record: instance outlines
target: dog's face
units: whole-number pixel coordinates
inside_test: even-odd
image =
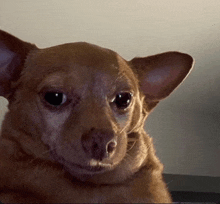
[[[98,173],[114,168],[125,156],[127,147],[127,134],[131,129],[131,119],[135,108],[136,114],[138,113],[140,118],[141,105],[138,87],[138,83],[130,68],[122,58],[112,51],[85,43],[74,43],[32,52],[26,62],[21,78],[18,80],[15,95],[15,101],[11,106],[11,110],[14,106],[17,112],[15,115],[20,114],[20,109],[25,115],[19,116],[20,120],[26,118],[25,120],[31,121],[42,137],[43,142],[48,145],[52,153],[52,156],[72,172],[91,174]],[[24,124],[23,120],[20,125]],[[30,133],[34,133],[32,129]]]
[[[86,43],[71,43],[44,49],[38,49],[33,45],[21,41],[1,31],[0,36],[0,63],[1,67],[0,79],[2,83],[0,87],[1,95],[9,99],[9,117],[14,129],[23,133],[30,138],[24,142],[24,146],[32,146],[27,142],[34,140],[42,143],[50,151],[50,158],[45,155],[45,159],[52,159],[63,165],[72,176],[85,175],[97,175],[114,169],[126,160],[139,160],[147,152],[139,151],[144,142],[132,137],[133,133],[139,132],[143,127],[143,123],[149,111],[163,98],[169,95],[185,77],[191,68],[193,62],[190,56],[182,53],[172,52],[144,58],[135,58],[129,62],[125,60],[116,53],[110,50]],[[131,158],[130,153],[136,156]],[[10,42],[13,38],[14,44]],[[20,44],[15,48],[15,44]],[[42,154],[37,156],[42,157],[43,153]]]

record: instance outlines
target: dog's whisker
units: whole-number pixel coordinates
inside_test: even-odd
[[[40,155],[43,156],[47,155],[48,153],[52,153],[50,152],[56,149],[56,147],[52,148],[51,148],[41,153]],[[39,158],[37,157],[31,160],[30,159],[30,163],[33,162]]]
[[[120,130],[119,134],[123,134],[121,133],[126,129],[126,125],[125,128],[124,126],[122,130]]]
[[[126,153],[126,158],[124,159],[129,160],[129,162],[133,160],[133,157],[128,153]]]
[[[129,138],[128,136],[128,142],[133,142],[139,140],[136,138]]]
[[[134,142],[133,140],[133,143],[131,147],[127,150],[127,154],[131,149],[132,151],[132,149],[135,145],[137,141],[136,139]]]

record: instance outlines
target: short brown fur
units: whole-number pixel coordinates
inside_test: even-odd
[[[193,60],[189,55],[177,52],[169,52],[143,58],[135,58],[130,61],[126,61],[115,52],[89,43],[71,43],[44,49],[38,49],[35,45],[22,41],[3,31],[0,31],[0,95],[6,98],[9,102],[8,111],[3,122],[0,140],[0,201],[4,203],[12,202],[21,203],[157,203],[170,203],[172,200],[162,176],[163,166],[155,154],[152,140],[143,129],[145,119],[160,100],[166,97],[182,82],[193,66]],[[45,97],[49,94],[53,97],[61,96],[61,104],[56,105]]]

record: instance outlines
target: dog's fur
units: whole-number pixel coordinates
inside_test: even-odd
[[[0,31],[0,95],[6,98],[9,102],[8,111],[3,122],[0,140],[0,202],[19,202],[74,203],[81,202],[85,203],[94,202],[128,203],[149,202],[171,202],[171,197],[162,176],[163,166],[156,156],[152,140],[145,132],[143,127],[145,119],[160,100],[166,97],[182,82],[193,66],[193,60],[191,56],[177,52],[169,52],[143,58],[135,58],[130,61],[125,60],[115,52],[98,46],[83,42],[66,44],[44,49],[39,49],[34,45],[23,41],[3,31]],[[55,96],[62,96],[63,103],[59,105],[50,104],[45,96],[49,93]]]

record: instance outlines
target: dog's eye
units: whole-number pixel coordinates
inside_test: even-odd
[[[117,108],[121,109],[125,109],[130,105],[132,97],[132,94],[128,92],[123,92],[125,93],[121,93],[117,94],[115,99],[114,102],[116,104]]]
[[[67,96],[65,94],[57,92],[47,92],[46,94],[45,92],[44,98],[49,104],[55,106],[59,106],[63,104],[67,101]]]

